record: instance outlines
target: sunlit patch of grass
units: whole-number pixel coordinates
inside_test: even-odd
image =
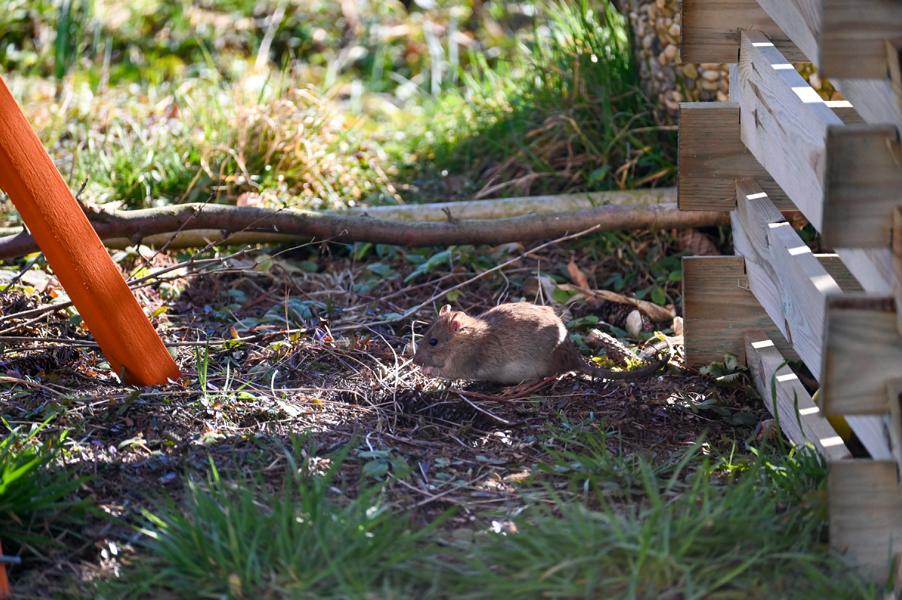
[[[464,89],[458,93],[450,91],[428,110],[428,126],[414,131],[406,146],[416,162],[412,177],[443,172],[469,176],[464,193],[478,192],[482,196],[523,195],[579,190],[599,190],[670,184],[675,170],[675,134],[657,126],[651,105],[638,89],[638,75],[632,61],[626,20],[607,2],[549,2],[540,9],[533,38],[517,59],[490,67],[485,61],[464,78]]]
[[[33,80],[14,80],[14,93],[26,100],[25,110],[74,190],[87,180],[83,200],[99,203],[116,202],[131,208],[213,199],[231,203],[245,191],[255,196],[258,204],[315,208],[338,208],[365,202],[380,203],[397,196],[387,173],[393,169],[376,146],[364,140],[357,117],[339,109],[332,100],[310,89],[300,89],[259,75],[229,83],[212,76],[187,80],[179,86],[160,85],[138,93],[133,89],[111,88],[94,95],[86,85],[73,87],[61,100],[55,100],[53,87]]]
[[[533,505],[517,523],[517,533],[493,534],[467,547],[460,562],[454,563],[455,577],[447,577],[447,592],[455,597],[476,598],[519,597],[604,598],[873,598],[877,592],[827,551],[823,538],[825,519],[804,500],[824,486],[825,467],[812,451],[805,450],[786,457],[765,457],[741,466],[733,465],[731,476],[724,475],[724,468],[706,460],[691,460],[691,471],[679,476],[679,470],[662,478],[648,462],[624,467],[640,474],[644,499],[630,506],[614,506],[601,495],[597,509],[583,503],[562,500],[551,505]]]
[[[338,598],[365,597],[370,594],[409,598],[414,584],[422,591],[429,588],[415,571],[414,561],[425,547],[439,523],[416,530],[409,519],[388,507],[377,487],[364,489],[353,499],[339,497],[334,484],[341,457],[325,461],[326,469],[291,467],[281,486],[273,490],[258,478],[244,476],[236,480],[225,480],[213,466],[205,482],[188,481],[185,498],[180,502],[163,499],[156,509],[148,512],[139,554],[125,571],[122,579],[111,583],[104,591],[104,597],[247,597]]]
[[[66,433],[48,436],[40,442],[39,435],[47,423],[26,428],[21,426],[12,428],[4,420],[0,437],[0,538],[4,543],[6,552],[27,552],[40,555],[57,546],[69,533],[71,529],[83,521],[87,504],[74,495],[83,483],[83,479],[73,477],[55,463],[66,439]]]

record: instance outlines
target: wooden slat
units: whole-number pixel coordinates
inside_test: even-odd
[[[843,293],[852,292],[860,292],[865,290],[849,270],[837,254],[816,254],[815,256],[827,272],[836,281]]]
[[[782,295],[778,278],[772,263],[768,246],[767,231],[770,224],[784,222],[783,215],[768,198],[754,180],[742,180],[736,184],[736,208],[731,214],[734,248],[736,254],[745,257],[745,267],[750,290],[786,340],[791,342],[789,325],[784,317]]]
[[[830,463],[827,481],[828,491],[830,538],[832,546],[841,552],[845,552],[852,561],[864,568],[866,573],[880,582],[885,582],[888,578],[893,560],[902,552],[902,490],[899,485],[895,461],[847,460]]]
[[[899,105],[902,106],[902,29],[899,30],[900,36],[895,38],[886,40],[885,43],[889,73],[890,84]]]
[[[755,30],[764,32],[773,38],[778,47],[791,59],[798,62],[808,60],[785,35],[755,0],[683,0],[681,22],[681,61],[688,63],[733,63],[738,61],[739,29]]]
[[[783,300],[783,315],[789,325],[792,346],[815,377],[820,381],[825,307],[826,296],[842,293],[838,285],[821,265],[788,223],[773,224],[767,232],[771,258],[775,265]]]
[[[783,355],[796,360],[797,356],[776,329],[749,289],[749,283],[744,268],[744,258],[736,256],[712,256],[708,257],[683,257],[683,305],[686,364],[692,367],[700,367],[715,361],[722,361],[727,352],[743,360],[745,355],[744,334],[749,331],[761,330],[773,340]]]
[[[841,289],[765,195],[753,181],[745,180],[737,185],[737,209],[731,214],[736,252],[745,257],[746,274],[750,290],[782,335],[781,341],[785,339],[817,379],[822,381],[822,373],[825,305],[829,296],[843,293]],[[848,416],[847,422],[873,457],[888,458],[891,454],[885,426],[880,417]]]
[[[827,166],[825,176],[822,236],[825,244],[832,247],[869,248],[887,248],[891,243],[892,215],[897,205],[902,204],[902,150],[895,125],[853,125],[828,128],[826,143]]]
[[[740,137],[740,110],[738,104],[729,103],[701,102],[681,104],[678,151],[678,207],[683,210],[730,210],[735,207],[735,180],[742,178],[755,178],[777,205],[783,209],[790,210],[794,208],[783,192],[744,145]]]
[[[745,257],[750,289],[774,323],[815,377],[820,380],[821,373],[824,309],[826,297],[831,294],[841,294],[840,288],[773,204],[754,182],[746,180],[737,185],[737,210],[732,213],[734,244],[737,252]]]
[[[890,411],[888,427],[893,456],[898,466],[900,474],[902,474],[902,380],[891,380],[887,385],[887,400],[889,405]]]
[[[888,248],[875,249],[871,248],[838,248],[834,250],[850,271],[860,283],[864,291],[874,294],[892,294],[892,283],[894,276],[891,253]]]
[[[820,25],[818,68],[824,77],[837,78],[880,79],[888,77],[889,70],[885,42],[899,36],[902,31],[902,4],[897,0],[820,0],[822,7]]]
[[[805,61],[816,62],[818,58],[819,37],[821,28],[820,24],[821,0],[757,0],[760,6],[771,19],[805,56]]]
[[[891,261],[893,270],[892,293],[896,299],[897,315],[897,330],[902,333],[902,295],[902,206],[898,206],[893,210],[892,217],[893,227],[891,243]]]
[[[741,138],[750,151],[816,229],[821,231],[823,211],[823,182],[825,165],[825,143],[828,127],[843,123],[766,37],[760,33],[743,31],[740,64],[740,80]]]
[[[810,443],[829,461],[851,458],[850,453],[827,419],[823,416],[798,378],[786,364],[786,360],[776,348],[774,342],[761,332],[751,332],[746,337],[746,360],[754,382],[762,400],[788,438],[796,445]]]
[[[858,79],[835,79],[831,81],[847,99],[851,101],[857,111],[866,122],[873,124],[895,124],[900,131],[902,131],[902,102],[896,93],[890,80],[886,79],[874,79],[870,80]]]
[[[897,329],[894,298],[864,294],[848,294],[827,299],[826,310],[823,377],[821,398],[826,415],[885,414],[889,412],[886,393],[886,383],[891,380],[902,378],[902,336]]]
[[[899,65],[900,58],[897,50],[893,55],[893,49],[900,45],[900,27],[885,31],[882,37],[874,37],[874,32],[885,27],[884,23],[874,23],[876,15],[895,4],[895,15],[891,20],[898,20],[902,4],[896,0],[758,0],[763,10],[790,38],[809,60],[817,63],[823,76],[831,77],[831,81],[853,105],[866,122],[876,124],[894,124],[902,130],[902,75],[897,80],[892,77]],[[825,69],[821,63],[820,38],[822,34],[821,3],[828,12],[829,36],[854,36],[871,35],[872,40],[854,49],[850,57],[863,52],[871,56],[865,60],[871,65],[858,69],[859,65],[853,62],[851,71],[847,74],[829,73],[830,65]],[[856,14],[853,23],[842,24],[838,21],[837,5],[840,12],[851,10]],[[879,67],[881,51],[884,55],[882,72]],[[871,34],[861,34],[869,29]],[[884,46],[881,50],[881,39]]]
[[[822,76],[832,78],[885,79],[892,68],[886,49],[886,41],[898,38],[902,29],[902,5],[896,0],[757,0],[760,6],[770,18],[806,57],[817,65]]]

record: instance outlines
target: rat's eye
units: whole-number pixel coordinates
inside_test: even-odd
[[[429,341],[430,346],[436,346],[438,342],[437,338],[431,338]]]

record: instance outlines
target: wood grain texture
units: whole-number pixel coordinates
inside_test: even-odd
[[[902,552],[902,495],[899,484],[895,461],[846,460],[830,463],[827,477],[830,537],[831,545],[865,570],[866,574],[882,583],[888,579],[892,563]]]
[[[680,57],[683,63],[734,63],[738,61],[739,33],[740,29],[762,31],[772,37],[777,45],[787,56],[796,61],[807,61],[806,56],[792,43],[755,0],[682,0]]]
[[[180,377],[179,370],[141,308],[51,159],[3,81],[0,77],[0,186],[10,197],[57,276],[106,356],[114,372],[125,375],[126,381],[146,385],[156,385]]]
[[[841,289],[773,204],[754,182],[746,180],[737,185],[737,208],[732,215],[735,249],[746,258],[746,269],[751,291],[786,339],[816,378],[820,381],[822,354],[824,311],[826,297],[831,294],[842,294]]]
[[[821,0],[758,0],[758,4],[780,29],[806,57],[805,61],[816,62],[818,58],[818,53],[820,29]]]
[[[796,445],[812,444],[817,451],[829,461],[841,460],[852,457],[843,441],[820,411],[798,378],[786,364],[786,360],[776,348],[774,343],[762,332],[750,332],[746,337],[746,360],[754,383],[764,404],[778,422],[785,435]]]
[[[821,5],[819,47],[819,55],[815,61],[822,76],[831,78],[884,79],[889,75],[885,42],[898,37],[902,31],[902,3],[896,0],[818,0]]]
[[[749,289],[744,259],[738,256],[713,256],[709,257],[683,257],[683,305],[686,364],[692,367],[700,367],[715,361],[722,361],[726,353],[733,354],[743,361],[745,356],[745,334],[750,331],[762,331],[773,340],[782,354],[794,360],[798,358]]]
[[[898,104],[902,107],[902,29],[899,29],[899,37],[885,40],[885,45],[891,89],[895,95]]]
[[[827,166],[825,175],[822,237],[825,244],[832,247],[869,248],[884,248],[889,247],[892,227],[892,214],[897,205],[902,204],[902,146],[899,142],[896,127],[892,125],[847,125],[828,127],[826,142],[826,154]]]
[[[902,334],[902,299],[902,206],[896,206],[892,213],[892,217],[893,227],[891,239],[891,258],[893,271],[892,292],[896,300],[897,314],[897,329]]]
[[[740,63],[740,79],[741,139],[758,161],[817,230],[821,231],[823,211],[823,184],[826,169],[825,146],[828,126],[842,125],[842,121],[804,80],[788,61],[762,33],[742,31]]]
[[[902,473],[902,380],[892,380],[887,383],[887,400],[890,411],[888,425],[889,435],[894,459],[899,467],[899,472]]]
[[[889,412],[886,394],[887,381],[902,378],[902,336],[897,329],[895,303],[893,297],[864,294],[847,294],[840,297],[829,297],[826,304],[825,340],[821,401],[826,415],[885,414]]]
[[[782,293],[768,245],[767,232],[770,224],[785,222],[783,215],[768,198],[754,180],[747,179],[736,183],[736,209],[731,212],[731,219],[735,254],[745,257],[745,268],[750,290],[786,340],[791,343],[790,327],[783,313]]]
[[[815,254],[815,256],[827,272],[836,281],[843,293],[850,292],[860,292],[865,290],[837,254]]]
[[[875,294],[891,294],[893,288],[894,272],[890,248],[835,248],[836,253],[861,285],[864,291]]]
[[[902,29],[902,4],[895,0],[757,0],[760,6],[768,16],[805,56],[807,60],[815,63],[823,77],[836,78],[885,79],[891,71],[892,65],[886,52],[886,41],[898,38]]]
[[[767,230],[771,259],[775,265],[783,302],[783,315],[789,325],[792,346],[815,377],[821,380],[821,369],[826,298],[843,293],[839,286],[821,265],[788,223],[780,223],[772,226]]]
[[[831,81],[853,105],[857,111],[866,122],[879,125],[886,124],[895,124],[900,131],[902,131],[902,99],[896,94],[892,82],[888,79],[835,79]]]
[[[737,253],[744,256],[747,278],[750,290],[786,341],[819,381],[823,379],[822,372],[825,307],[828,297],[842,293],[842,289],[787,222],[754,181],[746,180],[737,184],[737,209],[732,212],[734,243]],[[884,423],[880,417],[862,416],[848,416],[846,421],[872,455],[881,459],[891,456]],[[847,286],[852,289],[859,286],[847,280]]]
[[[735,207],[735,181],[744,178],[754,178],[779,207],[788,211],[795,208],[780,188],[743,144],[740,135],[740,109],[738,104],[730,103],[700,102],[699,103],[681,103],[678,151],[678,207],[683,210],[730,210]]]

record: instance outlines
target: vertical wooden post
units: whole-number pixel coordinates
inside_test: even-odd
[[[180,376],[178,368],[131,292],[122,276],[4,82],[0,77],[0,187],[8,194],[57,276],[116,373],[123,375],[126,382],[144,385],[157,385]]]

